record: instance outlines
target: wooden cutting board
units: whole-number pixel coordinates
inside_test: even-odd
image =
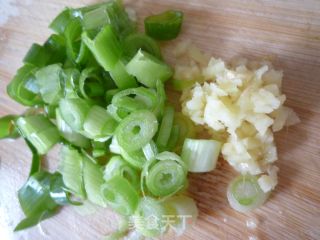
[[[235,56],[243,56],[253,59],[272,58],[276,68],[284,70],[284,91],[287,95],[287,105],[294,108],[301,118],[302,123],[276,134],[276,140],[279,152],[278,165],[280,169],[279,185],[267,203],[259,209],[249,214],[240,214],[230,208],[226,199],[226,187],[231,178],[237,174],[222,159],[216,171],[205,174],[190,174],[190,194],[197,202],[200,213],[198,223],[179,238],[171,234],[163,239],[277,239],[320,239],[320,0],[314,0],[255,0],[164,0],[160,1],[142,0],[125,1],[127,5],[137,10],[140,22],[147,15],[171,8],[180,9],[185,12],[185,21],[180,39],[190,39],[198,46],[209,54],[228,60]],[[19,233],[12,233],[13,228],[23,217],[16,195],[17,190],[25,182],[29,169],[31,154],[21,140],[15,141],[1,140],[0,145],[0,239],[57,239],[61,240],[74,239],[100,239],[103,234],[109,233],[116,228],[116,215],[106,209],[93,215],[83,216],[71,207],[63,208],[57,216],[43,222],[42,229],[38,227]],[[33,42],[42,43],[51,33],[47,27],[51,19],[66,6],[80,6],[93,2],[89,0],[27,0],[0,0],[0,116],[11,113],[17,114],[23,112],[23,107],[11,100],[6,94],[6,86],[18,68],[25,53]],[[57,160],[55,151],[49,155],[45,164],[51,169],[55,168]],[[245,222],[254,220],[257,224],[257,228],[253,229],[247,227]],[[176,94],[172,98],[178,101]]]

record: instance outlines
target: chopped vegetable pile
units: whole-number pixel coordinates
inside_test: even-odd
[[[120,1],[114,0],[76,9],[67,8],[58,15],[49,26],[54,32],[43,45],[33,44],[23,59],[23,64],[7,87],[8,96],[28,108],[21,116],[9,115],[0,118],[0,138],[16,138],[20,136],[25,140],[33,155],[28,179],[18,192],[18,199],[26,217],[16,226],[15,231],[26,229],[55,214],[61,206],[69,205],[80,206],[89,203],[112,209],[123,217],[124,221],[116,232],[106,239],[118,239],[127,235],[130,230],[140,237],[157,237],[168,231],[169,227],[163,219],[166,215],[174,218],[169,221],[178,235],[186,230],[186,217],[190,217],[194,224],[198,214],[196,205],[192,198],[185,195],[188,184],[187,176],[188,172],[202,173],[214,170],[221,150],[226,160],[243,175],[233,180],[229,186],[227,196],[232,207],[240,211],[252,210],[262,204],[275,186],[277,168],[271,165],[276,159],[276,150],[270,128],[274,131],[280,130],[285,124],[290,125],[298,119],[292,110],[282,106],[285,98],[280,91],[282,74],[267,64],[251,71],[242,63],[231,69],[227,68],[223,62],[214,58],[210,60],[192,45],[184,43],[176,49],[177,54],[184,55],[187,51],[192,63],[172,68],[164,62],[157,40],[170,40],[176,38],[181,30],[183,15],[181,11],[171,10],[148,17],[144,21],[145,33],[138,32],[135,20],[128,13]],[[41,167],[41,160],[56,144],[60,144],[59,167],[52,174]],[[168,103],[164,84],[170,79],[177,90],[183,90],[182,101],[182,114]],[[212,139],[197,139],[194,123],[208,126],[213,133]],[[215,137],[228,133],[227,139]],[[268,175],[256,176],[268,171]]]

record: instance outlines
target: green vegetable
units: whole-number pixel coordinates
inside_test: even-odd
[[[105,109],[99,106],[95,106],[91,107],[83,123],[83,130],[87,137],[91,139],[100,139],[109,138],[114,132],[117,126],[117,122],[113,119]]]
[[[161,52],[157,42],[148,36],[144,34],[140,33],[134,33],[126,37],[122,43],[123,47],[124,48],[123,53],[128,60],[129,60],[135,56],[136,54],[140,49],[152,55],[161,60],[162,58]]]
[[[170,215],[174,215],[174,221],[173,226],[177,235],[181,235],[186,229],[194,224],[198,216],[198,210],[195,201],[191,198],[186,196],[180,195],[176,196],[171,197],[164,202],[164,204],[166,208],[171,210]]]
[[[184,143],[181,156],[186,163],[190,172],[208,172],[214,170],[218,159],[222,144],[215,140],[192,139],[187,138]]]
[[[14,123],[18,117],[19,116],[13,115],[6,115],[8,116],[1,117],[0,120],[0,139],[7,138],[15,138],[19,137],[19,134],[14,124]]]
[[[186,182],[186,169],[184,164],[179,156],[173,153],[167,152],[162,152],[156,156],[154,161],[150,162],[145,168],[142,176],[145,176],[146,184],[147,188],[154,196],[158,196],[163,197],[177,192],[182,189]]]
[[[57,127],[60,133],[60,135],[72,144],[78,147],[83,148],[87,148],[90,146],[90,142],[89,139],[71,129],[67,123],[64,120],[61,115],[60,110],[58,107],[56,110],[56,121]]]
[[[157,145],[160,150],[165,150],[168,144],[173,125],[174,115],[174,108],[170,106],[167,106],[164,110],[163,118],[162,119],[157,137],[156,142]]]
[[[126,66],[126,69],[128,73],[136,77],[139,82],[148,87],[155,88],[157,80],[164,82],[172,76],[173,72],[171,68],[163,62],[148,53],[143,51],[140,49],[136,54]]]
[[[58,209],[59,205],[69,202],[63,189],[63,182],[58,180],[61,178],[61,175],[57,173],[52,174],[44,171],[40,171],[32,175],[24,185],[18,192],[18,196],[21,208],[27,217],[19,223],[16,227],[14,231],[18,231],[36,225],[40,221],[55,214],[57,209]],[[60,195],[55,193],[60,192]]]
[[[150,36],[155,39],[160,40],[170,40],[176,38],[180,32],[183,20],[183,13],[180,11],[169,10],[164,12],[157,15],[152,15],[148,17],[144,20],[145,32]]]
[[[123,177],[129,181],[134,187],[138,187],[140,183],[139,174],[137,170],[135,169],[129,164],[120,156],[113,156],[109,161],[105,167],[104,172],[104,180],[108,181],[110,179],[115,176],[119,176]]]
[[[135,151],[140,149],[148,143],[154,136],[158,128],[158,124],[157,120],[155,116],[152,112],[145,110],[140,110],[132,113],[122,121],[120,123],[116,130],[116,137],[119,144],[125,151],[130,152]]]
[[[127,179],[119,175],[115,175],[104,183],[101,188],[102,194],[107,204],[113,209],[119,213],[123,215],[129,215],[133,214],[138,204],[139,200],[139,196],[137,192]]]
[[[102,185],[104,184],[103,173],[103,172],[100,166],[95,163],[94,163],[92,159],[88,158],[88,156],[84,156],[83,159],[83,177],[84,185],[88,200],[93,203],[103,207],[106,207],[106,203],[102,195],[100,190]]]
[[[68,99],[61,99],[59,105],[60,112],[63,119],[68,125],[71,129],[75,131],[79,131],[82,130],[84,122],[89,112],[90,108],[90,104],[84,100],[79,98],[72,98]]]
[[[147,237],[157,237],[164,233],[166,231],[164,219],[163,218],[167,213],[166,209],[162,203],[154,199],[149,197],[146,197],[141,199],[133,217],[135,229],[142,234]],[[152,221],[152,226],[148,227],[149,220]]]
[[[18,128],[23,136],[28,139],[31,143],[37,150],[41,154],[45,154],[60,140],[60,136],[58,131],[54,124],[48,119],[42,115],[36,115],[23,117],[18,118],[16,123]]]
[[[120,43],[118,39],[113,30],[111,25],[106,25],[97,35],[94,39],[90,38],[87,32],[82,32],[82,39],[94,56],[99,64],[107,71],[112,70],[116,64],[120,59],[122,51]]]
[[[42,68],[36,72],[35,77],[36,75],[36,82],[39,87],[39,91],[44,102],[51,105],[57,105],[62,97],[63,95],[61,84],[62,72],[61,64],[53,64],[55,65],[50,65],[43,68]]]
[[[83,157],[81,153],[79,153],[79,151],[74,148],[70,146],[62,146],[61,150],[60,151],[60,160],[58,169],[62,176],[63,181],[69,191],[78,196],[84,199],[86,195],[84,187],[83,176]]]
[[[268,193],[264,193],[260,187],[257,181],[258,180],[257,176],[244,175],[240,175],[230,182],[228,186],[227,195],[229,203],[231,207],[240,212],[247,212],[252,210],[260,206],[265,202],[269,195]]]
[[[39,96],[39,91],[38,87],[36,83],[36,79],[34,75],[38,68],[31,64],[27,63],[17,71],[17,73],[7,87],[7,92],[10,97],[16,101],[24,105],[29,106],[34,106],[38,104],[41,104],[42,102]]]

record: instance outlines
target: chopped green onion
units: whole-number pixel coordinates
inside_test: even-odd
[[[62,71],[61,64],[53,64],[55,65],[50,65],[40,69],[35,74],[39,88],[40,93],[44,102],[48,104],[57,105],[60,99],[63,95],[61,84]]]
[[[59,34],[63,34],[65,32],[65,28],[66,28],[70,20],[71,20],[70,9],[67,8],[59,14],[50,24],[49,27],[54,31]]]
[[[105,109],[99,106],[94,106],[92,107],[91,107],[84,121],[83,125],[83,129],[87,136],[92,139],[103,138],[109,136],[113,134],[117,126],[117,122],[113,119]]]
[[[184,80],[176,79],[172,79],[171,84],[172,82],[173,89],[177,91],[182,91],[186,89],[191,88],[196,82],[196,80]]]
[[[160,151],[166,149],[169,139],[173,125],[174,115],[174,108],[170,106],[167,106],[164,110],[163,118],[162,119],[158,133],[156,141],[156,143]]]
[[[86,99],[91,99],[95,97],[100,97],[104,95],[105,91],[103,84],[102,78],[97,68],[85,68],[81,73],[80,79],[79,82],[79,88],[82,96]]]
[[[182,150],[182,155],[181,153],[182,158],[186,163],[190,172],[208,172],[214,170],[218,159],[222,144],[215,140],[192,139],[186,138]]]
[[[128,73],[136,77],[138,81],[148,87],[152,87],[152,88],[156,87],[156,81],[159,80],[163,82],[167,80],[172,76],[173,72],[171,68],[163,62],[148,53],[145,52],[140,49],[137,53],[126,66],[126,69]]]
[[[86,12],[83,15],[83,25],[85,30],[90,31],[90,30],[93,31],[99,30],[105,25],[109,23],[109,19],[107,14],[106,7],[107,6],[103,5],[99,7]]]
[[[98,63],[107,71],[112,70],[119,60],[122,52],[120,43],[112,29],[111,25],[106,25],[97,35],[94,39],[90,38],[87,32],[82,32],[82,39],[95,57]]]
[[[37,70],[37,69],[34,65],[30,64],[26,64],[18,70],[17,73],[7,87],[7,92],[10,97],[16,101],[24,105],[29,106],[33,106],[39,104],[43,103],[42,102],[38,94],[38,88],[35,82],[36,79],[34,75]]]
[[[69,146],[62,146],[60,153],[59,172],[61,173],[64,184],[65,184],[69,191],[78,196],[82,198],[85,198],[86,193],[85,192],[84,186],[82,168],[83,170],[83,156],[76,149]]]
[[[150,36],[155,39],[160,40],[170,40],[176,38],[180,32],[183,20],[183,12],[179,11],[170,10],[165,12],[164,12],[157,15],[153,15],[148,17],[144,20],[145,32]]]
[[[81,42],[82,24],[80,19],[76,18],[74,18],[68,23],[65,29],[64,34],[66,41],[66,47],[68,58],[74,62],[75,62],[79,54],[80,50]]]
[[[178,236],[182,234],[189,227],[188,225],[192,226],[195,222],[198,216],[198,210],[195,202],[192,198],[182,195],[177,195],[179,196],[174,196],[166,200],[164,203],[167,209],[172,209],[175,221],[173,224],[174,229]]]
[[[107,103],[110,104],[112,100],[115,95],[116,94],[122,90],[118,89],[109,89],[111,90],[107,90],[105,94],[105,98]]]
[[[120,152],[122,157],[129,163],[134,167],[138,169],[142,169],[144,165],[147,161],[147,160],[142,150],[140,150],[129,152],[125,151],[124,149],[120,147]]]
[[[34,66],[41,67],[45,66],[46,64],[49,60],[51,56],[51,53],[42,46],[36,43],[34,43],[30,48],[27,53],[23,60],[24,64],[25,63],[33,64]]]
[[[49,119],[48,119],[42,115],[36,115],[23,117],[18,118],[16,123],[22,135],[23,136],[28,139],[37,150],[41,154],[45,154],[60,140],[60,136],[58,131],[56,127],[51,123]]]
[[[126,37],[122,43],[124,49],[123,54],[124,54],[126,58],[131,59],[135,56],[139,49],[140,49],[152,55],[161,60],[162,58],[160,49],[156,41],[144,34],[140,33],[134,33]]]
[[[117,128],[116,133],[117,140],[119,144],[125,151],[130,152],[135,151],[140,149],[148,143],[154,136],[158,128],[158,124],[157,120],[155,116],[152,112],[145,110],[140,110],[132,113],[121,122]]]
[[[126,178],[134,187],[138,187],[140,183],[139,174],[137,170],[135,169],[124,160],[123,160],[121,156],[113,156],[106,165],[104,171],[104,180],[107,181],[113,177],[117,175]]]
[[[61,115],[59,108],[57,108],[56,111],[56,121],[57,127],[60,132],[60,133],[62,136],[64,138],[72,144],[78,147],[84,148],[88,148],[90,145],[90,140],[79,133],[78,133],[72,130],[69,126],[64,120]]]
[[[167,150],[179,152],[180,151],[176,151],[179,150],[175,148],[175,145],[176,147],[179,139],[180,132],[181,130],[180,131],[180,126],[176,124],[172,127],[172,128],[168,143],[166,148]]]
[[[79,96],[78,91],[77,89],[79,84],[80,72],[75,68],[64,69],[64,75],[63,80],[64,78],[63,84],[62,82],[64,92],[63,94],[65,98],[78,98]]]
[[[104,184],[103,173],[101,167],[93,162],[88,157],[84,156],[83,161],[83,177],[84,185],[88,200],[95,204],[100,205],[98,206],[106,207],[106,204],[101,193],[100,189],[103,184]]]
[[[166,96],[164,84],[159,80],[156,83],[156,87],[158,102],[157,107],[155,111],[155,113],[158,117],[163,115],[166,100]]]
[[[107,204],[114,210],[123,215],[129,215],[133,214],[138,204],[139,200],[139,196],[137,192],[129,182],[127,179],[119,175],[115,175],[110,179],[108,180],[102,185],[101,190],[103,197]]]
[[[66,52],[65,39],[62,35],[52,34],[47,40],[44,44],[43,46],[48,53],[49,54],[50,52],[50,57],[46,63],[46,64],[50,64],[64,62],[66,58]],[[41,64],[39,59],[37,58],[36,57],[37,63],[40,65]]]
[[[160,202],[154,199],[149,197],[146,197],[141,199],[133,217],[135,229],[142,234],[147,237],[157,237],[164,233],[166,230],[165,222],[163,221],[163,217],[167,214],[166,209]],[[148,222],[146,222],[150,220],[154,221],[153,222],[153,224],[152,228],[146,227],[148,226]]]
[[[108,4],[107,8],[107,12],[110,23],[117,34],[117,36],[121,39],[125,37],[135,31],[137,27],[135,22],[131,21],[122,3],[122,0],[113,0]]]
[[[41,220],[43,220],[45,215],[52,215],[57,209],[59,205],[56,203],[55,199],[51,197],[51,183],[53,179],[54,175],[47,172],[40,171],[31,176],[18,192],[18,196],[21,207],[27,218],[20,223],[15,229],[15,231],[21,230],[28,227],[35,225]]]
[[[122,110],[128,113],[130,113],[137,110],[144,109],[148,109],[151,111],[155,112],[158,105],[158,100],[157,95],[152,89],[148,89],[143,87],[140,87],[136,88],[132,88],[124,90],[121,91],[114,95],[112,99],[112,105],[117,108]]]
[[[6,115],[8,116],[1,117],[0,120],[0,139],[7,138],[15,138],[19,137],[19,134],[14,124],[14,123],[18,117],[19,116],[13,115]]]
[[[247,212],[259,207],[265,202],[269,195],[268,193],[264,193],[261,189],[257,181],[258,180],[257,176],[244,175],[240,175],[233,180],[228,186],[227,195],[228,200],[231,207],[240,212]]]
[[[70,126],[72,130],[77,131],[82,130],[84,122],[86,117],[89,112],[90,108],[89,104],[84,100],[79,98],[73,98],[71,99],[61,99],[59,105],[60,112],[62,117],[66,123]]]
[[[117,87],[121,89],[125,89],[133,87],[137,87],[137,83],[133,76],[132,76],[128,73],[122,60],[119,60],[115,65],[110,71],[110,74],[115,83]]]
[[[109,147],[110,152],[116,154],[121,154],[121,147],[120,147],[116,138],[117,137],[113,137],[111,143]]]
[[[37,172],[39,172],[41,168],[41,158],[38,153],[35,147],[26,139],[25,140],[25,141],[30,150],[32,154],[32,160],[31,167],[29,173],[29,177],[36,173]]]
[[[189,118],[185,116],[181,113],[180,112],[176,112],[174,118],[174,125],[178,125],[179,127],[179,133],[178,140],[176,146],[176,151],[180,152],[183,144],[186,138],[194,138],[196,135],[195,128],[193,123]]]
[[[175,193],[183,188],[186,182],[186,169],[182,161],[179,156],[173,153],[167,152],[159,153],[155,158],[160,161],[154,161],[150,163],[145,169],[146,173],[145,172],[146,185],[149,191],[155,196],[163,197]]]
[[[149,143],[145,145],[142,149],[143,152],[145,157],[148,161],[153,160],[158,153],[158,150],[156,144],[155,145],[154,141],[150,141]]]

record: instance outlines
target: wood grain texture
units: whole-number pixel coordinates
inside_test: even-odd
[[[211,173],[190,175],[190,194],[197,202],[200,212],[199,220],[195,226],[179,238],[171,234],[162,239],[248,239],[253,236],[259,239],[320,239],[320,89],[320,0],[314,0],[268,0],[164,0],[160,1],[142,0],[125,1],[127,5],[137,10],[140,21],[146,16],[170,8],[182,9],[185,13],[185,20],[182,34],[179,38],[189,38],[198,46],[209,54],[228,60],[235,56],[243,56],[253,59],[272,58],[276,68],[284,70],[284,91],[287,95],[287,105],[294,108],[301,118],[302,123],[276,134],[276,140],[279,152],[280,177],[278,186],[267,203],[259,209],[249,214],[240,214],[230,208],[226,199],[226,188],[229,181],[236,174],[222,159],[217,169]],[[0,239],[57,239],[61,240],[74,239],[97,239],[116,228],[115,214],[105,209],[97,214],[83,217],[71,207],[63,208],[57,216],[45,221],[42,225],[46,234],[41,234],[39,228],[33,228],[21,233],[12,233],[12,229],[23,217],[16,196],[16,191],[25,182],[29,169],[31,155],[21,140],[14,142],[6,140],[0,142]],[[21,113],[23,107],[9,99],[5,90],[7,85],[19,66],[24,55],[33,42],[43,42],[51,33],[47,27],[51,19],[66,6],[78,6],[91,3],[91,0],[48,0],[14,1],[4,0],[12,3],[19,11],[18,15],[10,18],[6,24],[0,26],[0,116],[10,113]],[[48,157],[46,162],[50,169],[54,169],[57,161],[55,150]],[[246,222],[249,218],[258,221],[258,227],[253,230],[246,227]],[[170,50],[165,43],[165,51],[170,61]],[[172,95],[170,100],[177,101],[177,95]]]

